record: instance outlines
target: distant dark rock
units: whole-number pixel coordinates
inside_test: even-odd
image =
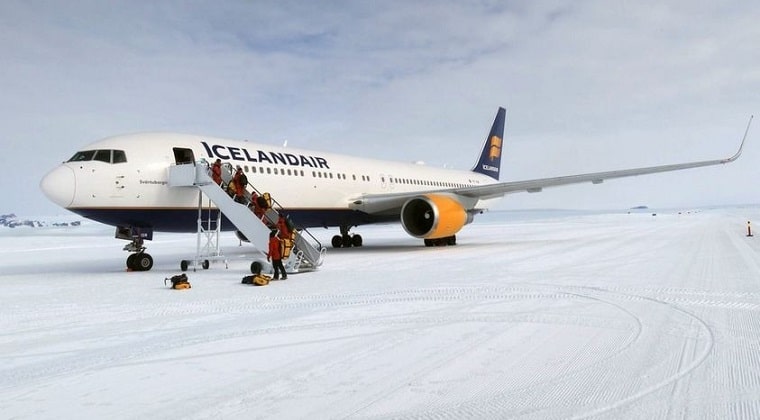
[[[59,222],[55,220],[55,222],[39,220],[28,220],[30,219],[23,220],[19,219],[15,214],[11,213],[12,214],[6,214],[0,215],[0,226],[11,228],[24,227],[37,228],[41,228],[50,226],[55,227],[61,227],[80,226],[82,221]]]

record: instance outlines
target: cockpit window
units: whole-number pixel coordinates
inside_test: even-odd
[[[111,163],[111,151],[109,150],[99,150],[95,152],[94,160],[95,160],[107,163]]]
[[[75,153],[75,154],[70,160],[69,158],[69,162],[74,162],[87,161],[92,160],[94,156],[96,151],[92,150],[88,151],[82,151]]]
[[[85,151],[78,151],[73,157],[68,160],[68,162],[75,162],[90,161],[94,160],[112,164],[119,163],[123,163],[127,162],[126,155],[123,150],[89,150]]]
[[[124,151],[120,150],[113,150],[112,161],[112,163],[116,164],[117,163],[123,163],[127,162],[126,156]]]

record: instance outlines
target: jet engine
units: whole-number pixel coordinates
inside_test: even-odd
[[[401,223],[406,232],[417,238],[432,239],[452,237],[465,225],[471,222],[473,218],[465,209],[463,205],[454,196],[437,194],[428,194],[409,199],[403,206],[401,212]]]

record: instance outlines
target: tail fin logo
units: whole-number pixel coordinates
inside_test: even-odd
[[[501,106],[498,111],[488,135],[483,143],[480,155],[476,164],[471,171],[482,174],[492,178],[498,181],[500,171],[503,143],[504,130],[506,110]]]
[[[497,136],[492,136],[490,140],[490,144],[489,157],[490,161],[495,161],[501,157],[502,139]]]

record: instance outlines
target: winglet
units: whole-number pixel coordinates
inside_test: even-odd
[[[500,106],[489,134],[484,144],[478,161],[472,170],[474,172],[486,175],[496,180],[500,179],[499,178],[503,141],[506,109]]]
[[[733,156],[729,158],[724,160],[723,163],[730,163],[734,161],[739,158],[743,150],[744,145],[754,116],[752,115],[751,115],[749,120],[743,137],[740,146],[738,150]]]

